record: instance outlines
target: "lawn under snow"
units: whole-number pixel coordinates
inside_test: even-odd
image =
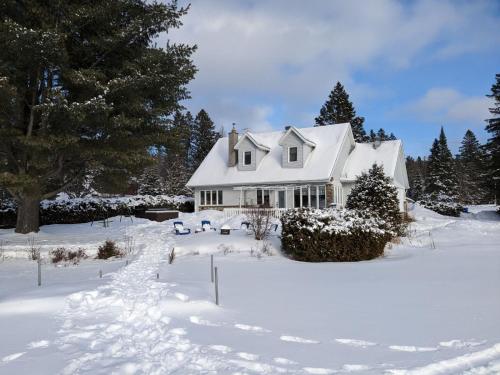
[[[55,247],[84,247],[91,253],[108,237],[122,244],[126,235],[134,238],[137,252],[126,267],[126,259],[105,261],[87,260],[77,266],[55,267],[47,263],[43,265],[43,286],[36,287],[36,263],[21,258],[29,236],[16,235],[12,230],[0,230],[0,236],[7,258],[0,265],[0,374],[210,374],[343,374],[499,374],[500,369],[500,224],[492,206],[476,206],[462,219],[444,217],[418,207],[413,212],[417,221],[411,224],[411,237],[387,250],[384,258],[356,263],[304,263],[291,261],[279,255],[279,230],[268,239],[275,256],[256,256],[262,247],[242,230],[234,230],[229,237],[210,232],[181,236],[171,235],[172,222],[156,223],[141,219],[120,222],[116,217],[109,228],[86,224],[46,226],[34,237],[45,253]],[[187,227],[196,228],[205,217],[218,227],[225,221],[220,213],[213,212],[181,215]],[[210,253],[215,254],[215,263],[220,273],[220,306],[215,306],[213,286],[210,280]],[[166,262],[168,251],[175,247],[176,257],[172,266]],[[233,218],[229,224],[237,229],[242,218]]]

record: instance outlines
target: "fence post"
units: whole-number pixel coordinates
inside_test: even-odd
[[[211,281],[213,284],[214,280],[214,267],[213,254],[211,254]]]
[[[99,277],[102,278],[102,270],[99,270]]]
[[[218,271],[216,266],[215,268],[215,295],[216,305],[219,305],[219,300],[218,283]]]
[[[38,264],[38,286],[41,286],[41,255],[39,251],[38,256],[37,262]]]

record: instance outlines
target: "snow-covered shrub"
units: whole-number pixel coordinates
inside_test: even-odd
[[[73,224],[101,220],[109,217],[123,215],[133,215],[136,210],[143,210],[153,208],[165,208],[178,210],[184,212],[192,212],[194,208],[193,198],[184,196],[155,196],[143,195],[105,198],[99,197],[71,198],[65,194],[60,194],[55,200],[43,200],[40,205],[40,219],[42,225],[55,224]],[[11,227],[15,226],[16,220],[16,205],[14,201],[10,200],[2,200],[0,203],[0,226]]]
[[[282,251],[294,260],[313,262],[340,261],[358,261],[372,259],[382,255],[386,244],[396,233],[388,229],[385,221],[373,213],[365,211],[328,209],[322,210],[308,209],[290,210],[281,217],[282,227]]]
[[[404,231],[404,224],[402,220],[402,216],[399,210],[399,200],[397,194],[397,189],[390,183],[390,179],[385,174],[382,166],[374,164],[368,173],[363,173],[357,179],[353,188],[346,201],[346,208],[356,210],[365,210],[375,214],[386,222],[386,229],[393,231],[401,235]]]
[[[122,251],[118,247],[114,241],[110,240],[106,240],[105,243],[98,248],[97,259],[107,259],[113,257],[122,257],[123,255]]]
[[[419,202],[423,206],[442,215],[457,217],[459,217],[463,209],[462,205],[458,203],[455,197],[451,197],[443,193],[437,194],[425,194]]]

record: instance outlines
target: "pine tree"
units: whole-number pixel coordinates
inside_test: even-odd
[[[500,194],[500,74],[496,74],[496,83],[492,85],[491,94],[487,95],[489,97],[494,99],[494,107],[488,109],[493,117],[485,121],[487,121],[486,131],[491,135],[485,146],[487,161],[487,179],[489,187],[489,190],[494,197],[496,202]]]
[[[356,112],[352,103],[349,99],[349,96],[340,82],[337,82],[336,86],[330,93],[328,99],[321,108],[319,116],[315,118],[316,126],[321,126],[345,123],[351,123],[352,129],[356,142],[364,142],[367,140],[366,133],[363,127],[364,119],[365,118],[356,116]]]
[[[357,178],[354,186],[346,201],[346,208],[357,210],[366,210],[377,215],[388,223],[387,229],[394,231],[396,234],[400,234],[402,230],[402,220],[399,208],[399,202],[397,194],[397,189],[390,183],[390,179],[384,173],[383,167],[374,164],[368,173],[365,172]]]
[[[180,18],[187,12],[187,8],[178,8],[176,1],[163,4],[158,2],[117,0],[89,2],[27,0],[20,3],[14,0],[5,0],[0,3],[0,124],[0,184],[17,200],[18,207],[16,232],[26,233],[39,230],[39,204],[41,200],[55,196],[86,174],[89,168],[103,168],[102,178],[121,175],[125,177],[141,169],[150,158],[149,151],[153,145],[163,142],[167,137],[165,121],[179,107],[179,101],[190,97],[186,87],[196,70],[190,58],[195,48],[185,45],[168,44],[164,49],[156,48],[153,42],[159,35],[181,25]]]
[[[432,146],[430,155],[428,159],[425,192],[422,202],[424,206],[444,215],[455,216],[459,216],[462,207],[458,203],[459,199],[458,192],[458,179],[455,167],[455,162],[447,144],[447,140],[443,128],[441,128],[439,139],[435,139]]]
[[[408,191],[408,196],[412,199],[416,201],[420,200],[423,196],[425,183],[425,161],[418,157],[415,159],[410,156],[408,156],[406,160],[406,165],[409,183],[410,187]]]
[[[462,141],[457,158],[457,168],[459,180],[459,194],[461,202],[467,204],[476,204],[483,203],[487,197],[487,193],[484,187],[485,163],[485,156],[480,144],[474,134],[471,130],[467,130]]]
[[[380,141],[384,141],[388,139],[388,137],[383,128],[380,128],[377,132],[377,139]]]
[[[201,163],[220,137],[219,133],[216,132],[214,124],[206,111],[201,109],[194,120],[193,143],[194,151],[193,164],[193,170],[196,170]]]
[[[166,193],[170,195],[179,195],[188,193],[185,186],[192,173],[191,161],[190,156],[192,153],[193,128],[194,124],[190,111],[185,114],[177,112],[174,116],[169,132],[169,140],[166,152],[163,161],[163,168],[162,176],[164,176]]]
[[[160,167],[159,158],[157,157],[154,165],[147,168],[144,171],[140,176],[137,181],[138,185],[138,194],[143,195],[161,195],[166,194],[164,180],[160,173],[159,169]]]

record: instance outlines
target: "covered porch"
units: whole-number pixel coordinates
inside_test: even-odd
[[[324,208],[328,205],[327,194],[327,185],[323,184],[302,184],[300,185],[269,185],[247,186],[237,186],[232,189],[238,194],[238,208],[257,206],[265,206],[271,208],[283,209],[298,208],[306,207],[311,208]]]

